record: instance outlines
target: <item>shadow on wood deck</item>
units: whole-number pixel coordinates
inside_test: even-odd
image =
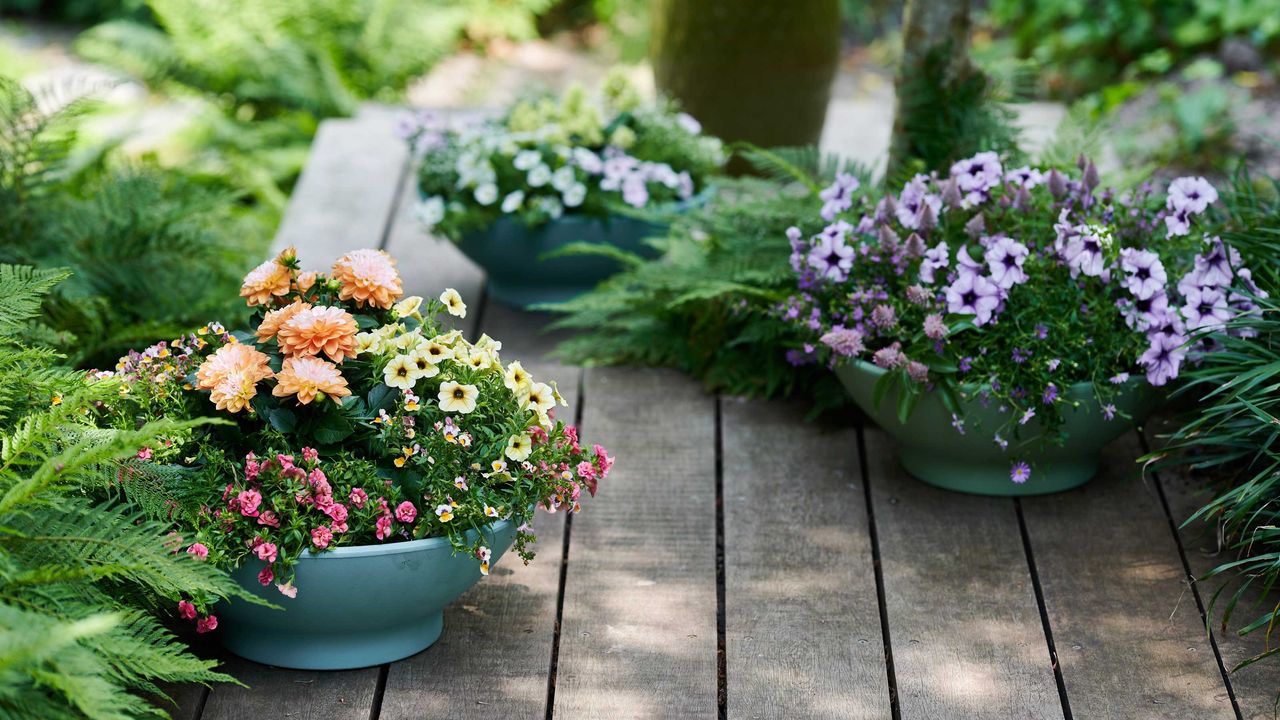
[[[410,216],[415,193],[404,150],[391,135],[390,111],[369,106],[357,118],[324,123],[276,241],[296,245],[308,266],[325,267],[350,248],[383,247],[399,258],[406,293],[428,295],[455,286],[471,304],[468,333],[488,332],[537,375],[557,380],[576,410],[586,439],[610,446],[620,458],[613,475],[583,515],[538,517],[539,559],[527,568],[508,561],[447,611],[444,636],[428,651],[388,666],[329,673],[277,670],[230,658],[227,669],[250,687],[179,688],[179,718],[211,720],[262,718],[401,720],[432,718],[905,718],[910,719],[1031,718],[1270,718],[1280,678],[1273,662],[1230,674],[1225,669],[1262,649],[1262,639],[1207,635],[1204,620],[1205,592],[1190,579],[1215,564],[1212,540],[1175,527],[1198,504],[1186,478],[1142,477],[1134,463],[1144,441],[1135,433],[1108,448],[1101,476],[1076,493],[1019,500],[962,496],[928,487],[904,475],[885,436],[876,429],[805,424],[801,406],[705,395],[689,378],[662,369],[572,369],[544,359],[554,340],[540,332],[547,319],[483,302],[483,276],[450,245],[423,236]]]

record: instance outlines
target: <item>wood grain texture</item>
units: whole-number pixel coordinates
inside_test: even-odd
[[[381,115],[373,114],[359,119],[328,120],[321,123],[305,167],[294,190],[272,246],[273,252],[290,245],[298,247],[301,264],[308,269],[327,270],[338,257],[352,249],[380,247],[390,211],[395,201],[408,156],[405,142],[395,137],[389,120]]]
[[[379,672],[377,667],[350,671],[327,672],[284,670],[261,665],[237,658],[230,658],[225,670],[249,687],[221,685],[211,689],[201,720],[248,720],[252,718],[288,718],[292,720],[369,720]]]
[[[1011,500],[965,495],[938,489],[911,478],[898,464],[895,450],[881,431],[868,428],[864,435],[869,479],[881,555],[885,600],[901,715],[904,720],[1006,718],[1024,720],[1064,717],[1014,506]],[[1103,715],[1078,715],[1084,719]]]
[[[1205,481],[1181,469],[1161,471],[1157,480],[1162,483],[1174,520],[1180,527],[1179,531],[1185,555],[1194,577],[1201,578],[1217,565],[1237,559],[1233,550],[1220,548],[1217,526],[1198,520],[1185,527],[1180,526],[1212,497],[1204,491]],[[1196,581],[1204,605],[1211,613],[1212,627],[1224,665],[1230,670],[1243,661],[1265,652],[1268,648],[1264,628],[1243,637],[1234,631],[1275,606],[1276,598],[1261,598],[1256,586],[1248,590],[1226,630],[1222,628],[1223,604],[1239,586],[1225,576]],[[1275,720],[1277,696],[1280,691],[1280,659],[1273,658],[1232,672],[1230,678],[1242,716],[1246,720]],[[1219,604],[1211,605],[1211,598],[1225,583],[1229,589],[1224,591]],[[1272,648],[1280,639],[1273,638]]]
[[[536,561],[525,567],[515,555],[505,556],[487,577],[445,611],[445,632],[434,646],[412,658],[390,665],[380,720],[406,720],[442,717],[472,720],[544,717],[559,591],[565,514],[538,513],[533,524],[538,537]],[[481,318],[480,330],[503,342],[503,361],[519,360],[538,380],[556,379],[572,409],[577,403],[578,369],[551,364],[542,357],[553,341],[541,332],[547,318],[490,304]]]
[[[1142,480],[1135,460],[1141,453],[1136,433],[1130,433],[1104,450],[1099,476],[1079,490],[1059,495],[1023,499],[1023,510],[1071,709],[1076,718],[1212,719],[1236,717],[1189,586],[1175,540],[1155,488]]]
[[[891,708],[871,546],[855,429],[826,429],[804,422],[804,406],[727,398],[722,400],[727,692],[729,718],[890,719]]]
[[[172,720],[198,720],[207,688],[198,684],[186,684],[178,685],[170,683],[161,683],[160,687],[168,697],[170,701],[163,701],[158,698],[154,699],[156,706],[167,712]]]
[[[715,520],[715,400],[704,394],[697,383],[671,370],[611,369],[586,370],[583,415],[586,442],[601,442],[620,459],[587,510],[574,518],[564,602],[555,717],[621,720],[628,718],[715,718],[717,711]]]

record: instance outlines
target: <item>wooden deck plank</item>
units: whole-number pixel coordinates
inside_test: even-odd
[[[305,268],[323,270],[344,253],[354,249],[380,247],[388,216],[395,200],[408,155],[405,143],[394,136],[392,125],[383,116],[373,114],[360,119],[325,120],[319,127],[307,162],[289,203],[272,246],[273,252],[293,244],[299,249],[301,262]]]
[[[779,707],[791,718],[867,719],[892,717],[872,552],[857,446],[857,429],[821,429],[804,421],[804,406],[727,398],[722,401],[727,706],[728,718],[767,718]]]
[[[574,518],[565,593],[554,717],[567,719],[714,718],[717,714],[717,622],[715,530],[715,403],[694,381],[667,369],[587,369],[583,420],[586,441],[602,443],[619,457],[618,465],[587,511]]]
[[[302,720],[369,720],[380,668],[328,672],[284,670],[261,665],[237,658],[229,658],[225,670],[249,687],[219,685],[211,689],[201,720],[246,720],[250,718],[288,718]]]
[[[898,464],[895,451],[882,431],[868,428],[864,433],[868,473],[881,556],[886,610],[901,717],[905,720],[1003,718],[1024,720],[1064,717],[1014,505],[1011,500],[964,495],[937,489],[911,478]]]
[[[530,566],[522,566],[518,558],[507,556],[494,568],[493,573],[446,610],[444,634],[434,647],[389,667],[380,720],[417,720],[434,716],[471,720],[545,717],[560,578],[565,515],[539,512],[534,521],[538,556]],[[481,317],[480,330],[503,342],[503,361],[519,360],[538,380],[557,379],[572,412],[576,406],[579,370],[547,363],[542,357],[552,341],[540,333],[548,318],[490,305]]]
[[[1224,576],[1197,581],[1200,596],[1212,619],[1212,627],[1222,660],[1229,671],[1241,662],[1265,652],[1268,646],[1264,628],[1243,637],[1234,631],[1274,605],[1275,599],[1265,600],[1254,587],[1247,592],[1226,631],[1222,631],[1223,603],[1238,586]],[[1275,720],[1277,713],[1277,695],[1280,691],[1280,658],[1272,658],[1232,672],[1230,678],[1242,716],[1246,720]],[[1184,552],[1192,573],[1198,579],[1214,568],[1237,557],[1231,549],[1220,549],[1216,525],[1199,520],[1179,530]],[[1184,470],[1167,470],[1159,472],[1158,481],[1162,483],[1174,520],[1179,526],[1212,497],[1203,491],[1203,482]],[[1211,599],[1225,581],[1230,589],[1224,592],[1218,605],[1210,606]]]
[[[1081,489],[1064,494],[1023,500],[1023,510],[1071,709],[1076,718],[1110,717],[1206,720],[1235,717],[1217,662],[1192,596],[1174,537],[1155,489],[1141,480],[1134,459],[1141,454],[1136,433],[1131,433],[1105,449],[1100,475]]]

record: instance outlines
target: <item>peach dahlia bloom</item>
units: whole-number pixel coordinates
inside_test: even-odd
[[[281,371],[276,374],[277,384],[272,393],[279,398],[295,394],[300,404],[310,404],[320,393],[337,398],[351,395],[346,380],[341,374],[336,365],[316,357],[289,357],[284,360]]]
[[[210,398],[220,410],[227,410],[234,413],[243,409],[256,394],[257,381],[272,377],[273,373],[268,365],[268,356],[249,346],[237,343],[231,343],[220,348],[205,360],[197,370],[197,388],[211,392]]]
[[[384,251],[369,249],[361,249],[350,252],[339,259],[332,268],[332,278],[340,283],[339,297],[343,300],[355,300],[359,308],[368,305],[388,310],[403,293],[401,280],[395,268],[395,261]]]
[[[358,326],[354,318],[340,307],[320,306],[300,310],[279,326],[276,337],[282,352],[287,356],[305,357],[318,355],[322,352],[334,362],[340,363],[347,357],[357,356],[356,339]]]
[[[295,301],[289,305],[266,313],[256,332],[256,337],[260,343],[265,343],[276,336],[281,326],[287,322],[300,312],[313,308],[310,304],[299,301]]]
[[[290,291],[292,282],[292,272],[286,263],[297,256],[292,248],[286,248],[280,255],[259,265],[248,273],[243,282],[240,295],[245,298],[249,306],[269,304],[276,297],[286,296]]]

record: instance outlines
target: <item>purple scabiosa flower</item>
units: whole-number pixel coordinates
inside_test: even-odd
[[[1016,285],[1026,282],[1028,277],[1023,269],[1023,265],[1029,253],[1025,245],[1008,237],[1001,237],[987,250],[984,257],[992,279],[1001,289],[1007,290]]]
[[[1040,171],[1029,166],[1023,166],[1023,167],[1006,172],[1004,179],[1005,183],[1013,184],[1029,190],[1034,188],[1044,183],[1046,179],[1044,174]]]
[[[935,280],[935,272],[940,269],[948,267],[950,263],[949,256],[949,247],[945,241],[926,251],[924,259],[921,264],[919,274],[920,281],[925,284],[933,284]]]
[[[1122,282],[1123,286],[1138,299],[1148,299],[1158,293],[1163,293],[1167,280],[1167,275],[1158,255],[1150,251],[1125,248],[1120,251],[1120,265],[1126,276]]]
[[[1122,384],[1126,382],[1130,379],[1130,374],[1126,372],[1120,372],[1108,379],[1110,383],[1116,385]]]
[[[896,204],[896,215],[900,224],[907,229],[915,230],[923,228],[921,221],[928,207],[935,219],[942,206],[940,195],[928,193],[928,177],[922,174],[918,174],[906,184],[900,194]]]
[[[1054,358],[1049,360],[1046,364],[1047,369],[1051,372],[1055,372],[1061,364],[1061,360],[1057,358]]]
[[[826,345],[839,355],[847,357],[861,354],[865,349],[862,333],[856,330],[837,327],[821,336],[820,342]]]
[[[920,285],[912,285],[907,288],[906,293],[907,299],[912,305],[919,306],[923,306],[927,304],[932,297],[932,293]]]
[[[968,373],[972,368],[972,358],[967,356],[961,358],[958,364],[958,370],[962,373]]]
[[[947,335],[948,329],[941,315],[936,313],[931,313],[924,318],[923,325],[923,330],[927,338],[934,340],[940,340]]]
[[[1057,386],[1052,383],[1047,385],[1042,394],[1042,400],[1043,404],[1050,405],[1057,401],[1059,393]]]
[[[921,362],[913,360],[908,362],[907,367],[907,375],[914,382],[924,384],[928,379],[928,374],[929,370],[928,366]]]
[[[1000,184],[1003,178],[1003,169],[997,153],[988,151],[979,153],[971,158],[959,161],[952,165],[950,173],[952,179],[963,198],[961,203],[962,207],[971,208],[988,200],[990,190]]]
[[[1139,362],[1146,370],[1146,376],[1149,383],[1154,386],[1160,386],[1177,377],[1182,362],[1186,353],[1184,346],[1187,340],[1185,336],[1158,333],[1150,336],[1151,346],[1139,357]]]
[[[893,328],[897,323],[896,312],[892,306],[885,304],[880,304],[873,309],[871,315],[871,324],[882,330],[887,330]]]
[[[1187,328],[1194,331],[1202,329],[1212,331],[1224,329],[1226,324],[1232,318],[1226,295],[1221,289],[1214,287],[1192,288],[1185,296],[1186,303],[1180,310],[1185,319]]]
[[[1000,303],[1000,288],[981,274],[962,273],[946,290],[948,312],[975,316],[974,325],[979,326],[988,324]]]
[[[1170,183],[1166,200],[1166,207],[1170,210],[1176,212],[1185,210],[1194,215],[1204,212],[1209,205],[1217,201],[1218,194],[1215,188],[1203,177],[1187,177],[1179,177]]]
[[[846,280],[853,263],[854,249],[846,245],[843,233],[832,234],[825,231],[819,237],[818,243],[812,247],[808,255],[808,264],[822,277],[838,283]]]
[[[819,215],[828,222],[832,221],[836,215],[849,209],[853,204],[853,195],[860,186],[859,180],[851,174],[842,172],[837,175],[833,184],[820,192],[819,197],[825,202]]]
[[[1046,339],[1048,335],[1048,326],[1043,323],[1037,323],[1034,327],[1035,335],[1037,339],[1042,340]]]
[[[1015,347],[1011,352],[1011,358],[1015,364],[1023,364],[1031,357],[1032,353],[1022,348]]]
[[[1025,425],[1033,419],[1036,415],[1035,408],[1028,408],[1022,415],[1019,419],[1018,424],[1021,425]]]
[[[1024,461],[1017,461],[1011,467],[1011,481],[1017,484],[1023,484],[1027,482],[1031,475],[1031,469],[1028,463]]]
[[[1076,235],[1066,242],[1061,254],[1070,269],[1073,277],[1082,274],[1093,277],[1101,277],[1105,267],[1104,250],[1111,242],[1111,235],[1109,230],[1101,226],[1085,225],[1075,228]]]
[[[877,351],[873,354],[873,361],[875,365],[884,369],[889,370],[895,369],[907,363],[907,357],[900,351],[900,343],[895,343],[890,346]]]
[[[1109,421],[1113,420],[1117,412],[1116,405],[1108,403],[1102,407],[1102,413],[1105,419]]]

